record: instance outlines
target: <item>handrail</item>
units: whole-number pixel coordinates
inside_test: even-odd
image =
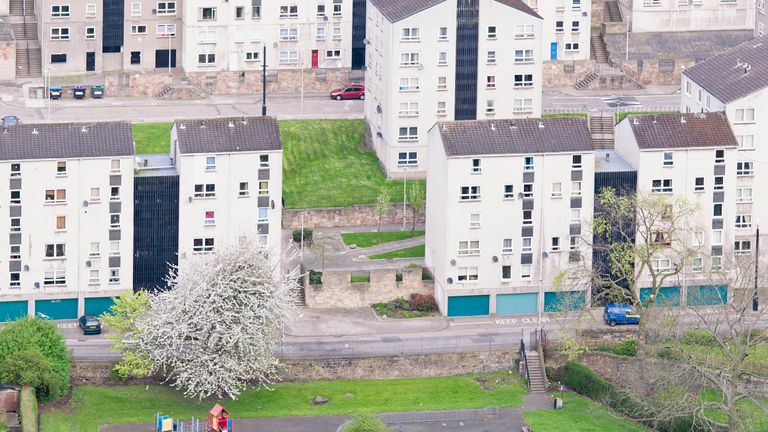
[[[541,364],[541,371],[545,387],[546,389],[548,386],[548,381],[545,366],[544,350],[543,346],[546,341],[546,332],[542,327],[539,331],[537,345],[537,352],[538,352]]]
[[[524,341],[525,340],[521,339],[520,344],[520,353],[519,351],[520,360],[524,362],[525,366],[525,373],[528,386],[529,390],[530,390],[531,385],[530,376],[528,365],[527,356],[525,350],[525,346]]]

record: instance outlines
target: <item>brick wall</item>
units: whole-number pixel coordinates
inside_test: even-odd
[[[402,269],[402,282],[396,282],[397,270],[387,269],[370,270],[370,282],[361,282],[351,283],[351,271],[324,271],[322,277],[323,285],[312,285],[307,283],[308,276],[305,276],[305,286],[306,306],[312,308],[342,308],[365,307],[375,303],[391,301],[399,297],[408,298],[412,293],[427,294],[434,294],[434,281],[422,281],[422,267]]]
[[[378,219],[374,205],[361,205],[350,207],[340,207],[316,209],[287,209],[283,211],[282,224],[283,229],[291,229],[302,228],[302,212],[304,216],[304,227],[310,228],[323,227],[336,227],[370,225],[377,225]],[[381,224],[403,224],[403,204],[392,204],[388,213],[382,217]],[[412,224],[412,213],[411,206],[406,206],[406,224]],[[425,219],[424,210],[417,215],[417,224],[423,224]]]
[[[662,59],[649,59],[641,62],[636,60],[622,61],[618,66],[628,75],[644,85],[680,85],[681,75],[682,70],[690,67],[695,64],[695,60],[691,59],[669,59],[674,62],[674,67],[670,70],[666,71],[660,70],[659,63],[670,60]]]

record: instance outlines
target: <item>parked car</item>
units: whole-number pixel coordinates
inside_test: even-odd
[[[362,85],[349,85],[348,87],[333,90],[330,94],[331,98],[336,100],[349,99],[358,99],[362,100],[365,99],[365,87]]]
[[[97,316],[88,314],[80,317],[79,322],[79,326],[82,330],[84,335],[93,334],[101,334],[101,323]]]
[[[20,124],[20,120],[17,116],[13,115],[9,115],[11,116],[6,116],[2,117],[2,125],[5,126],[11,126]]]
[[[612,327],[618,325],[632,324],[633,325],[639,324],[640,317],[633,306],[625,304],[618,305],[616,304],[609,304],[605,306],[603,318],[606,324]]]

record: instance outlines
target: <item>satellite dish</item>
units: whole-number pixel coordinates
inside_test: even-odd
[[[454,283],[453,282],[453,279],[450,277],[447,278],[447,283],[450,284]]]

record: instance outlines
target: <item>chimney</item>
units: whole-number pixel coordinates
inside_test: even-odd
[[[229,129],[230,128],[234,128],[234,124],[231,120],[228,124]]]
[[[687,122],[684,116],[681,116],[681,123],[683,124],[687,123]]]
[[[637,117],[633,117],[633,119],[632,120],[634,125],[638,125],[639,123],[639,119]]]
[[[496,130],[495,125],[494,123],[491,123],[491,130],[494,131]]]
[[[538,122],[538,126],[541,130],[541,128],[544,128],[544,123],[541,121]]]
[[[37,129],[38,128],[33,128],[32,134],[37,134],[39,133]]]
[[[610,153],[606,152],[605,155],[605,160],[606,162],[610,160]]]

